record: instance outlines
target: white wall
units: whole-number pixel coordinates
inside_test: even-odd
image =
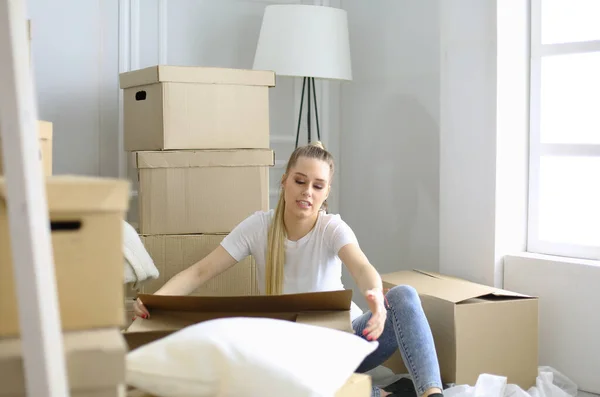
[[[343,0],[342,7],[348,11],[354,81],[341,85],[340,172],[340,211],[342,216],[353,228],[366,255],[381,273],[414,268],[438,271],[439,191],[439,132],[440,58],[439,2],[434,0],[390,0],[371,2],[356,0]],[[345,285],[354,285],[346,274]]]
[[[120,126],[122,115],[120,111],[118,73],[161,63],[166,64],[227,67],[251,69],[265,5],[276,3],[297,3],[339,5],[339,1],[247,0],[108,0],[100,2],[61,0],[49,4],[40,0],[29,0],[28,6],[33,32],[32,47],[40,118],[54,122],[54,153],[56,174],[70,173],[92,175],[130,177],[136,190],[135,171],[129,167],[127,156],[121,155]],[[271,173],[271,203],[276,203],[278,183],[284,163],[293,149],[301,87],[301,80],[278,76],[275,87],[271,89],[271,144],[276,153],[277,163]],[[329,89],[329,83],[316,83],[321,115],[322,139],[338,158],[338,123],[335,117],[339,99]],[[138,216],[135,196],[132,201],[129,220],[135,222]],[[331,196],[330,205],[335,211],[337,207],[337,192]],[[332,117],[326,109],[334,102]]]
[[[494,1],[470,1],[448,0],[441,4],[441,74],[440,187],[440,271],[485,284],[494,284],[494,268],[495,170],[495,160],[496,26]]]
[[[441,59],[440,198],[440,272],[488,285],[502,286],[502,257],[507,254],[524,250],[526,237],[528,110],[528,39],[527,0],[521,0],[508,2],[471,0],[446,0],[441,5]]]
[[[528,1],[443,0],[441,10],[441,39],[442,57],[441,74],[440,241],[440,272],[540,297],[540,329],[539,364],[555,367],[576,382],[582,390],[600,393],[597,376],[598,362],[598,335],[591,330],[599,328],[596,319],[598,295],[594,286],[600,283],[597,263],[526,254],[528,147],[528,69],[529,65],[528,40]]]
[[[38,98],[38,111],[40,119],[54,122],[54,170],[56,174],[71,173],[89,175],[118,176],[118,53],[119,0],[108,0],[97,2],[66,0],[48,2],[41,0],[28,0],[28,14],[32,21],[32,52],[34,73]]]
[[[539,356],[540,364],[551,366],[566,375],[582,389],[589,392],[600,393],[600,379],[598,375],[600,367],[600,343],[598,343],[598,331],[600,327],[600,291],[598,287],[600,278],[600,268],[595,261],[578,260],[531,254],[523,255],[509,256],[505,259],[505,284],[506,288],[539,297],[540,352]]]

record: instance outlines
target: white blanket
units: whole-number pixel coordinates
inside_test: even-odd
[[[157,279],[159,276],[159,272],[152,259],[142,242],[140,237],[135,229],[127,222],[123,220],[123,243],[124,265],[124,283],[134,283],[133,288],[138,288],[142,283],[148,279]]]

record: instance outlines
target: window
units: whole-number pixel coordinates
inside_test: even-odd
[[[530,186],[528,240],[528,251],[547,254],[600,260],[600,22],[600,0],[531,0],[530,148]]]

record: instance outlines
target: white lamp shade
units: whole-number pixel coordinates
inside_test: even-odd
[[[256,51],[253,69],[274,71],[277,75],[342,80],[352,80],[351,62],[347,16],[344,10],[330,7],[307,5],[271,5],[266,7]]]

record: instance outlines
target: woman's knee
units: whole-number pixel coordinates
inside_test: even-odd
[[[407,285],[399,285],[390,289],[386,295],[387,300],[391,306],[400,304],[401,305],[421,305],[419,295],[415,288],[411,286]]]

